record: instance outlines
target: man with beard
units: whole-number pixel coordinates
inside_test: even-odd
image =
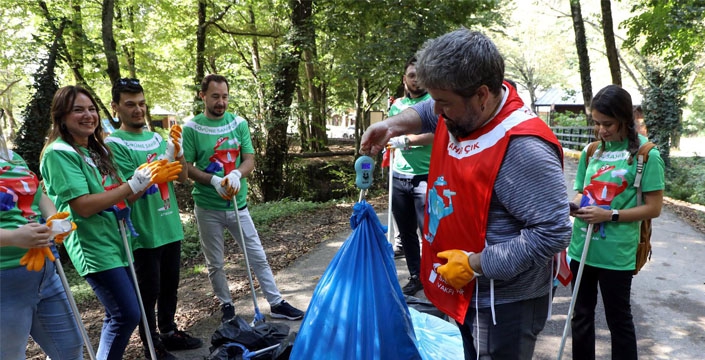
[[[424,210],[429,166],[433,133],[419,134],[407,134],[390,139],[391,151],[394,151],[393,162],[390,166],[393,172],[392,211],[400,239],[400,243],[395,250],[395,258],[399,252],[405,257],[410,276],[408,282],[402,289],[404,294],[412,296],[424,287],[419,279],[421,251],[417,230],[423,231]],[[390,117],[417,103],[430,99],[430,95],[424,88],[419,86],[416,80],[416,57],[412,57],[405,65],[405,71],[403,81],[406,96],[395,101],[388,112]]]
[[[135,230],[139,236],[133,239],[134,265],[140,291],[157,358],[161,360],[177,359],[168,351],[192,349],[202,347],[202,341],[178,329],[174,320],[177,304],[181,254],[181,241],[184,235],[173,185],[171,182],[158,185],[152,185],[142,192],[132,196],[131,217]],[[159,160],[178,161],[182,162],[182,170],[177,180],[181,182],[188,180],[184,162],[179,131],[173,132],[166,143],[159,134],[145,129],[147,108],[143,88],[137,79],[122,78],[116,81],[112,89],[112,109],[121,122],[121,127],[104,140],[113,153],[120,172],[128,177],[142,164]],[[140,321],[139,331],[146,357],[150,358],[144,326]],[[154,305],[158,306],[158,331]]]
[[[462,28],[427,42],[417,54],[417,77],[419,84],[427,89],[434,101],[420,103],[387,120],[370,126],[361,138],[361,152],[374,154],[380,151],[391,137],[409,133],[435,132],[429,175],[429,185],[422,251],[421,278],[426,296],[437,307],[456,320],[461,331],[466,359],[484,358],[501,359],[531,359],[537,336],[545,324],[549,307],[549,295],[552,287],[551,258],[569,245],[571,231],[567,193],[562,172],[562,148],[547,125],[524,105],[515,88],[504,80],[504,61],[494,43],[483,34]]]
[[[188,175],[195,182],[192,194],[195,202],[195,214],[210,281],[216,295],[221,303],[222,321],[227,321],[236,316],[224,268],[224,230],[227,229],[243,251],[247,251],[248,258],[271,309],[271,317],[297,320],[303,318],[304,312],[294,307],[283,299],[277,287],[260,240],[247,207],[247,176],[253,171],[255,164],[254,150],[247,121],[240,116],[227,112],[229,84],[224,76],[213,74],[204,77],[199,94],[204,104],[204,111],[185,124],[183,132],[184,156],[189,168]],[[241,226],[244,239],[240,239],[237,217]]]

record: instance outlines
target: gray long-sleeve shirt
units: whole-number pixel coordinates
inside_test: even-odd
[[[550,291],[552,282],[551,261],[552,256],[566,248],[570,241],[571,227],[566,187],[562,171],[561,159],[554,145],[536,136],[516,136],[511,139],[494,185],[490,206],[486,236],[486,246],[482,254],[483,277],[479,277],[479,291],[474,294],[471,306],[475,306],[476,296],[480,307],[490,307],[490,279],[494,280],[495,305],[510,303],[546,295]],[[435,132],[438,116],[433,113],[433,100],[417,104],[412,107],[421,117],[423,125],[422,132]]]

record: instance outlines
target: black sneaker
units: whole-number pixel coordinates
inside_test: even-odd
[[[166,349],[171,351],[186,350],[200,348],[203,344],[202,340],[193,337],[184,331],[176,330],[168,334],[161,334],[160,336],[162,344],[164,345]]]
[[[282,302],[276,305],[271,306],[270,316],[273,318],[281,318],[291,320],[298,320],[304,317],[304,312],[292,306],[287,302],[283,300]]]
[[[157,359],[155,360],[178,360],[178,358],[172,354],[168,352],[164,345],[160,344],[155,344],[155,352]],[[150,352],[148,348],[144,348],[145,358],[151,360],[151,356]]]
[[[422,289],[423,289],[423,286],[421,282],[418,277],[419,276],[414,275],[410,277],[409,276],[409,281],[402,289],[403,294],[406,295],[412,296],[417,292]]]
[[[221,306],[222,316],[222,322],[226,322],[231,319],[235,317],[235,315],[234,306],[230,303],[226,303],[228,304],[224,304]]]
[[[396,259],[401,258],[405,256],[404,249],[400,247],[399,247],[394,250],[394,259]]]

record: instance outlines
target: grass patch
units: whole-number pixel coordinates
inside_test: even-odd
[[[97,299],[92,289],[85,279],[78,274],[70,262],[62,266],[67,279],[71,289],[71,291],[76,302],[78,304],[88,301],[96,300]]]
[[[256,228],[261,233],[265,233],[271,230],[270,227],[279,219],[294,215],[299,213],[312,211],[330,206],[334,202],[318,203],[307,201],[297,201],[285,199],[280,201],[257,204],[249,207],[250,213]]]
[[[697,157],[670,157],[671,167],[667,170],[666,181],[665,195],[672,198],[696,204],[705,205],[705,157]]]

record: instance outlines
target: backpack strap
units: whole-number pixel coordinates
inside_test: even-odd
[[[633,186],[637,188],[637,206],[642,205],[642,189],[640,185],[643,174],[643,168],[648,159],[648,152],[656,146],[653,142],[647,142],[641,145],[637,153],[637,170]]]
[[[592,156],[593,156],[601,142],[600,141],[596,141],[590,143],[587,148],[585,163],[586,167],[587,167]]]

